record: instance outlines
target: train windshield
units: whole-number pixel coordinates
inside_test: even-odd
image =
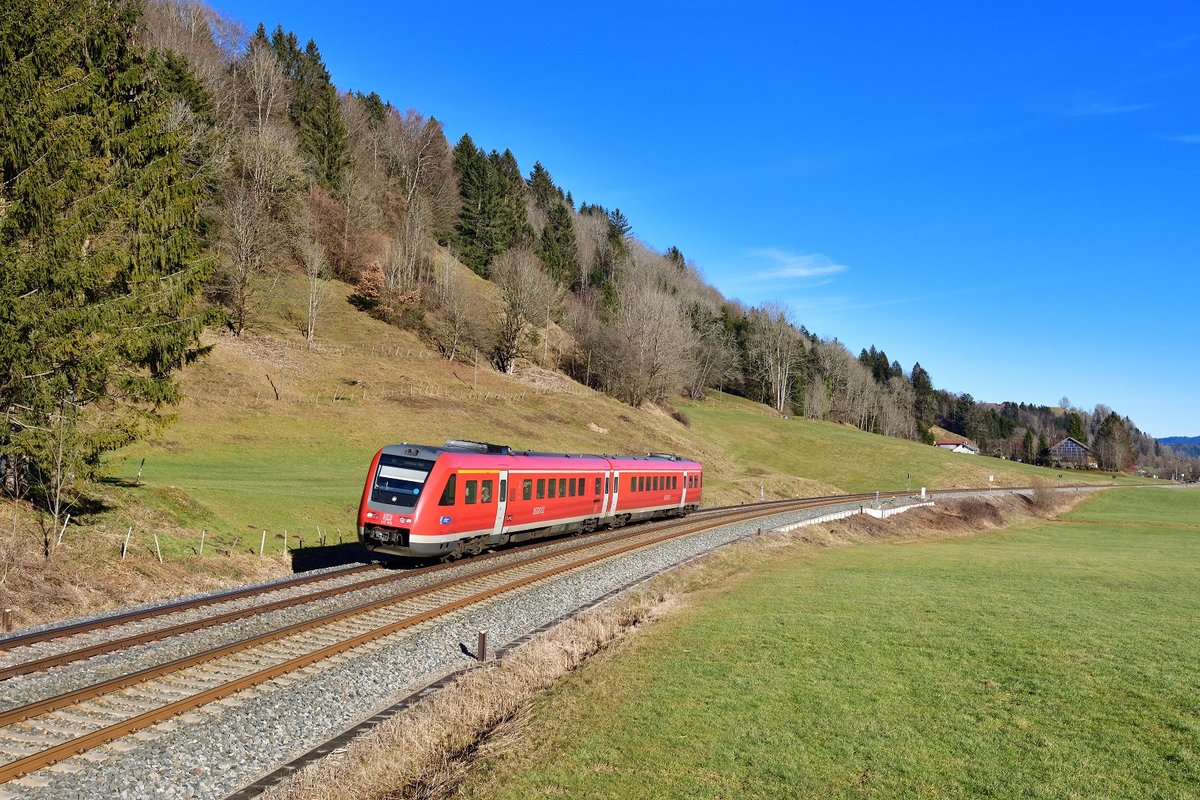
[[[393,506],[410,509],[414,507],[423,489],[427,477],[435,461],[390,454],[381,455],[371,497],[373,501]]]

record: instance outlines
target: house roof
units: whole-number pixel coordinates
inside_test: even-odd
[[[1087,452],[1092,452],[1092,448],[1072,437],[1069,436],[1053,445],[1050,449],[1056,449],[1061,447],[1068,442],[1073,442]]]
[[[935,446],[964,446],[973,448],[977,447],[974,443],[966,439],[943,439],[936,441]]]

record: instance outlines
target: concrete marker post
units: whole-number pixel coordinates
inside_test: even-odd
[[[483,662],[487,660],[487,644],[488,632],[485,630],[479,630],[477,636],[477,650],[476,654],[478,662]]]
[[[3,611],[3,626],[5,633],[13,631],[13,608],[5,608]]]

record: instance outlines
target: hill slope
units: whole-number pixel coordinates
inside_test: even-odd
[[[927,486],[961,486],[1026,485],[1037,476],[1057,481],[1057,472],[989,458],[953,454],[910,441],[869,434],[847,426],[782,417],[766,406],[723,394],[677,403],[690,427],[655,407],[636,409],[527,362],[510,375],[495,372],[485,363],[448,362],[427,347],[417,336],[362,314],[346,300],[351,289],[340,283],[318,326],[317,346],[307,349],[294,321],[306,298],[301,278],[282,281],[260,327],[240,338],[209,331],[210,356],[183,373],[184,400],[173,426],[111,458],[113,478],[97,486],[87,508],[78,507],[50,560],[40,557],[45,534],[24,510],[6,502],[12,532],[0,531],[6,578],[0,582],[0,603],[16,608],[19,626],[286,573],[316,561],[358,558],[357,548],[313,550],[320,529],[330,543],[353,539],[356,509],[370,457],[383,444],[402,441],[438,443],[453,437],[501,442],[520,448],[609,453],[675,452],[701,460],[706,466],[706,503],[714,504],[803,495]],[[1069,479],[1107,483],[1108,474],[1070,473]],[[131,535],[128,559],[120,559],[126,534]],[[265,530],[265,558],[257,557]]]
[[[276,329],[240,338],[212,334],[213,355],[187,373],[183,384],[189,398],[179,410],[178,422],[158,439],[127,449],[117,472],[131,480],[142,467],[142,486],[124,491],[131,504],[151,507],[163,525],[185,534],[204,528],[219,535],[314,527],[351,531],[367,463],[379,445],[402,441],[439,443],[451,437],[500,442],[514,447],[604,453],[676,452],[703,460],[708,471],[706,500],[711,503],[837,492],[927,486],[984,486],[992,474],[997,485],[1027,485],[1035,474],[1057,479],[1058,473],[1009,462],[946,453],[918,443],[870,434],[841,425],[786,418],[757,403],[718,394],[699,402],[678,402],[691,421],[689,428],[657,409],[634,409],[550,371],[526,364],[511,375],[496,373],[485,364],[451,363],[431,351],[414,335],[360,314],[345,299],[345,287],[325,318],[319,347],[306,351],[301,338],[281,323]],[[298,280],[279,294],[279,314],[303,301]]]
[[[1187,437],[1180,436],[1163,438],[1158,440],[1161,444],[1168,446],[1178,454],[1188,456],[1194,458],[1200,458],[1200,437]]]

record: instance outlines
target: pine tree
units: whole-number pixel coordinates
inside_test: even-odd
[[[198,339],[206,319],[195,302],[209,266],[200,254],[200,186],[183,164],[184,138],[165,123],[167,109],[134,42],[139,3],[39,0],[27,4],[22,14],[0,14],[0,202],[0,405],[6,412],[6,424],[0,430],[0,455],[25,466],[32,496],[57,520],[79,489],[75,482],[96,473],[102,454],[128,444],[162,420],[161,410],[181,397],[172,373],[199,354]]]
[[[504,234],[501,223],[502,200],[499,175],[482,151],[474,143],[469,134],[464,134],[453,150],[453,162],[459,180],[461,207],[455,234],[461,260],[474,271],[484,277],[488,276],[490,263],[503,249]]]
[[[577,249],[571,213],[563,202],[556,202],[549,210],[540,243],[539,254],[548,273],[559,282],[565,285],[576,283],[578,278],[577,257]]]
[[[920,429],[927,430],[934,424],[937,413],[937,402],[929,373],[918,362],[913,365],[910,378],[914,392],[914,415]]]
[[[314,40],[309,40],[302,52],[299,48],[297,36],[278,26],[271,37],[270,44],[283,71],[293,81],[294,97],[289,106],[289,116],[298,129],[300,151],[309,161],[313,176],[319,184],[332,190],[340,189],[350,165],[349,135],[337,92]]]
[[[1079,442],[1085,444],[1087,443],[1087,436],[1083,424],[1081,416],[1076,412],[1073,411],[1068,414],[1067,421],[1067,435]]]
[[[1026,463],[1035,463],[1037,455],[1034,451],[1034,440],[1032,430],[1026,427],[1023,442],[1024,459]]]
[[[298,128],[300,150],[310,160],[317,181],[326,188],[335,189],[340,187],[350,163],[349,136],[337,93],[314,40],[310,39],[299,61],[295,76],[296,86],[296,97],[289,109]]]
[[[529,186],[533,194],[534,200],[538,207],[549,213],[555,205],[564,200],[562,192],[554,183],[549,173],[540,162],[536,162],[529,176]]]
[[[489,157],[490,166],[496,173],[500,194],[499,208],[500,212],[499,224],[501,250],[517,247],[527,247],[532,243],[534,236],[533,227],[529,224],[526,203],[526,186],[517,161],[511,150],[506,149],[503,154],[492,152]]]

